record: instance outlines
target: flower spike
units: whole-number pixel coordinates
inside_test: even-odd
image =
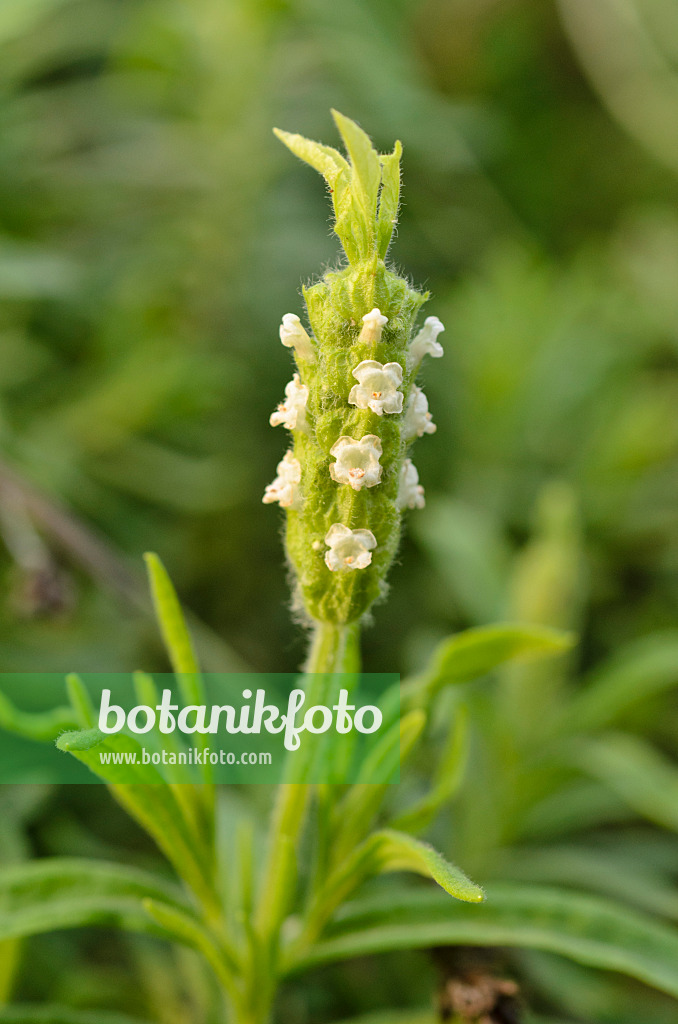
[[[363,130],[343,115],[332,112],[347,153],[287,132],[275,132],[294,154],[321,173],[329,188],[335,215],[334,227],[348,261],[303,290],[309,326],[308,334],[297,315],[285,314],[280,332],[282,344],[294,349],[299,371],[285,388],[285,398],[269,420],[292,431],[293,449],[281,462],[276,480],[266,489],[265,502],[279,502],[287,510],[285,544],[296,579],[296,603],[312,620],[340,624],[357,622],[384,592],[386,575],[397,553],[404,512],[424,506],[424,491],[407,451],[415,438],[435,432],[426,397],[416,383],[416,374],[424,355],[442,356],[442,348],[437,339],[444,326],[436,317],[427,318],[418,334],[414,324],[427,295],[416,291],[384,263],[397,219],[400,189],[400,143],[388,154],[378,154]]]

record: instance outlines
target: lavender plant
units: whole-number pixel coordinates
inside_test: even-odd
[[[453,944],[538,946],[596,966],[619,970],[678,996],[678,939],[671,930],[591,899],[570,915],[566,897],[547,905],[527,887],[483,901],[483,889],[417,835],[463,782],[464,742],[453,742],[436,756],[427,788],[403,803],[397,787],[373,784],[367,763],[354,785],[310,785],[307,760],[291,762],[267,815],[235,805],[228,790],[184,771],[169,773],[152,765],[103,765],[100,751],[137,752],[140,744],[134,734],[102,734],[84,684],[75,675],[68,679],[68,705],[41,716],[21,712],[4,697],[0,703],[1,725],[37,740],[52,741],[104,779],[115,799],[154,840],[179,882],[115,862],[54,858],[7,868],[0,874],[0,941],[57,929],[102,923],[158,936],[196,950],[218,983],[218,1007],[200,1011],[208,1021],[263,1024],[274,1017],[279,982],[316,965],[394,949]],[[369,608],[385,593],[387,573],[398,547],[403,511],[423,506],[423,491],[408,453],[414,438],[435,431],[424,394],[414,381],[423,356],[440,356],[440,322],[431,316],[418,331],[415,322],[425,298],[385,263],[398,213],[401,146],[381,157],[356,123],[334,114],[349,157],[295,135],[278,133],[289,148],[323,174],[331,191],[337,231],[348,261],[304,292],[311,335],[296,314],[285,314],[280,332],[282,343],[293,349],[298,368],[270,422],[290,430],[293,442],[263,498],[287,510],[286,548],[294,576],[295,605],[312,631],[305,685],[331,687],[333,673],[359,670],[359,630]],[[510,624],[469,630],[440,644],[419,676],[402,684],[400,709],[393,700],[379,756],[411,758],[441,708],[441,695],[510,661],[559,653],[571,645],[570,635],[540,625]],[[177,596],[159,558],[149,554],[147,562],[156,612],[185,703],[205,703],[199,667]],[[86,1022],[75,1010],[40,1008],[30,1019],[75,1024]],[[151,704],[156,700],[154,679],[140,672],[134,681],[141,701]],[[463,712],[451,705],[453,735],[463,736]],[[374,878],[394,871],[406,877],[383,888]],[[22,1011],[0,1011],[0,1021],[18,1020]],[[455,1010],[459,1023],[482,1018]],[[302,841],[310,835],[312,852],[302,857]]]

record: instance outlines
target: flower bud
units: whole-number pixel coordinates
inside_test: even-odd
[[[283,317],[279,332],[281,342],[286,347],[294,349],[297,357],[303,361],[314,362],[315,356],[312,340],[301,324],[299,316],[288,312]]]

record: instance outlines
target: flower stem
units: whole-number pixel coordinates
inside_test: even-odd
[[[305,669],[306,673],[350,673],[359,671],[359,626],[356,622],[344,626],[320,621],[315,628]]]
[[[250,987],[253,1004],[252,1019],[264,1022],[267,1018],[274,993],[281,927],[292,903],[297,881],[297,845],[305,823],[311,788],[305,781],[310,763],[297,754],[292,768],[278,787],[269,830],[265,868],[254,919],[256,946],[252,951]],[[318,701],[322,702],[324,692],[330,692],[331,680],[338,673],[359,671],[359,628],[357,624],[345,625],[318,623],[315,628],[305,669],[307,676],[307,689],[318,692]]]

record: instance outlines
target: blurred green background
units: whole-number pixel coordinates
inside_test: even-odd
[[[392,260],[434,295],[427,310],[444,321],[446,358],[425,369],[424,382],[438,430],[414,451],[428,506],[411,516],[388,602],[376,608],[364,644],[367,669],[405,672],[419,666],[436,640],[456,629],[514,614],[580,629],[579,667],[586,671],[627,643],[674,626],[678,589],[678,7],[668,0],[340,0],[1,0],[0,13],[0,671],[164,669],[165,663],[145,595],[140,555],[149,548],[161,554],[190,612],[206,668],[293,671],[304,656],[304,631],[291,622],[278,516],[260,501],[286,443],[267,421],[290,375],[290,358],[276,336],[282,313],[301,312],[299,287],[337,259],[322,182],[285,151],[270,133],[273,124],[336,145],[330,105],[359,121],[384,152],[403,140],[405,192]],[[529,576],[530,551],[557,533],[573,554],[554,563],[560,585]],[[670,694],[649,729],[662,744],[675,742],[678,713]],[[37,843],[42,850],[69,849],[68,816]],[[530,579],[528,599],[520,589],[523,569]],[[38,812],[28,799],[20,821]]]

